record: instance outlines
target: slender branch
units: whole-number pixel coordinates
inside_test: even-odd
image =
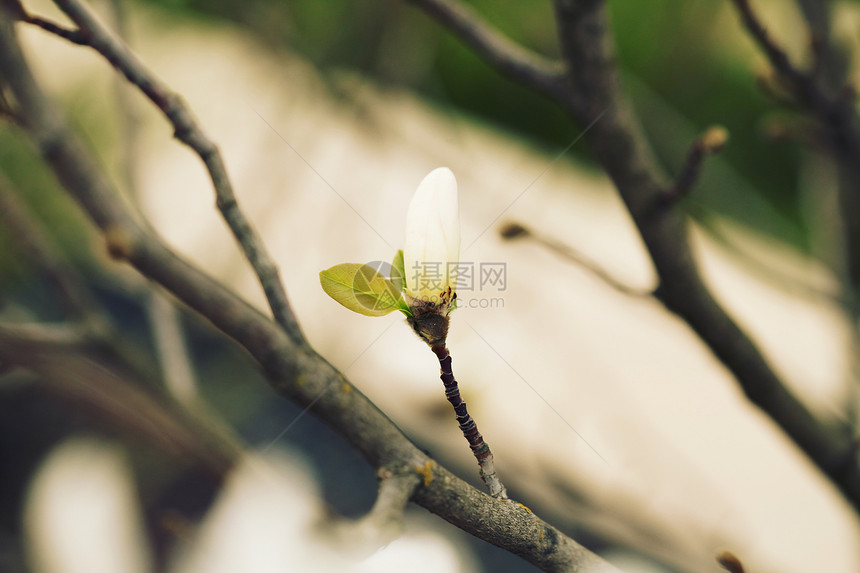
[[[860,468],[851,447],[850,431],[845,426],[826,424],[814,417],[777,376],[749,337],[716,301],[701,279],[688,241],[686,218],[678,209],[657,209],[668,186],[620,85],[604,2],[600,0],[554,0],[563,54],[567,62],[573,93],[558,102],[583,123],[606,112],[587,134],[592,151],[614,182],[638,229],[649,252],[660,280],[657,295],[666,306],[685,320],[735,376],[749,399],[771,417],[839,488],[856,509],[860,509]]]
[[[484,58],[489,64],[500,72],[525,85],[545,95],[552,97],[557,96],[562,88],[564,66],[559,62],[555,62],[525,49],[497,30],[469,7],[455,0],[408,0],[436,19],[476,53]]]
[[[190,459],[219,478],[223,478],[241,454],[241,450],[231,442],[224,440],[181,410],[159,400],[142,389],[140,385],[129,382],[103,366],[81,354],[81,344],[87,341],[78,336],[75,328],[68,325],[12,325],[0,324],[0,359],[5,364],[14,364],[37,374],[41,383],[50,391],[91,409],[114,425],[144,439],[180,460]]]
[[[0,323],[0,333],[6,339],[26,345],[35,345],[50,348],[70,348],[80,350],[93,341],[82,328],[72,324],[56,324],[26,323],[20,324]],[[14,358],[14,354],[4,356],[4,362],[15,363],[9,357]]]
[[[455,411],[459,426],[470,447],[479,465],[481,478],[488,487],[492,496],[503,499],[507,499],[506,489],[497,477],[494,465],[494,458],[492,452],[480,433],[474,420],[468,412],[466,404],[462,399],[459,391],[458,384],[452,372],[452,360],[448,349],[444,346],[432,346],[431,349],[439,360],[441,371],[441,379],[445,388],[445,394]]]
[[[745,569],[741,561],[732,553],[728,551],[724,551],[717,555],[717,562],[721,567],[730,573],[745,573]]]
[[[53,289],[55,296],[72,319],[105,322],[97,318],[101,314],[89,290],[84,286],[85,282],[75,267],[69,264],[57,250],[40,222],[36,220],[19,200],[10,182],[0,170],[0,220],[14,238],[17,247],[27,262],[37,266],[38,271],[46,278]]]
[[[521,238],[529,238],[566,259],[575,263],[612,288],[622,294],[634,297],[653,297],[653,291],[632,287],[622,282],[614,277],[597,263],[570,246],[549,236],[537,232],[518,223],[509,223],[499,231],[503,238],[510,240]]]
[[[197,382],[179,313],[174,304],[160,288],[156,286],[146,291],[145,307],[164,385],[172,397],[185,406],[201,413],[206,409],[197,391]],[[122,133],[120,170],[124,184],[136,207],[140,208],[140,189],[137,183],[140,152],[139,147],[139,122],[130,97],[132,88],[117,75],[115,79],[115,96]],[[124,0],[114,0],[109,3],[111,20],[119,37],[128,44],[128,24],[124,9]],[[211,423],[215,423],[216,417],[210,416]]]
[[[82,35],[83,43],[93,48],[122,73],[130,82],[136,86],[159,108],[174,128],[174,136],[198,154],[208,170],[216,195],[216,204],[255,272],[264,291],[275,320],[292,336],[297,339],[301,337],[300,329],[288,302],[278,269],[257,232],[240,209],[220,151],[211,139],[202,131],[187,105],[179,96],[147,69],[127,46],[108,31],[88,8],[76,0],[55,0],[56,5],[78,26],[78,33]]]
[[[342,533],[347,543],[357,544],[364,549],[374,549],[384,546],[399,537],[403,531],[403,521],[406,507],[421,482],[421,475],[414,471],[398,472],[383,466],[377,473],[379,484],[377,498],[370,512],[356,522],[345,526]]]
[[[149,363],[140,351],[132,346],[126,338],[117,335],[119,330],[109,314],[104,310],[93,296],[85,279],[57,247],[42,224],[18,198],[20,194],[0,170],[0,220],[14,235],[14,245],[19,249],[26,264],[34,266],[46,280],[54,292],[54,297],[64,309],[68,318],[76,323],[75,327],[93,343],[97,343],[104,350],[140,375],[149,372]]]
[[[104,235],[111,255],[128,262],[149,279],[153,279],[243,347],[259,362],[274,390],[302,407],[307,407],[347,440],[375,467],[388,467],[398,472],[420,472],[425,479],[412,500],[473,535],[516,554],[546,571],[616,571],[610,565],[518,504],[482,494],[433,461],[406,438],[394,424],[348,380],[301,339],[287,335],[283,329],[207,275],[172,252],[165,244],[131,216],[78,138],[70,130],[59,111],[37,85],[23,59],[11,25],[0,18],[0,78],[16,96],[24,130],[59,180]]]
[[[781,47],[769,36],[764,25],[754,12],[748,0],[732,0],[746,29],[797,99],[806,107],[806,111],[822,125],[829,143],[828,148],[835,162],[839,176],[838,197],[840,206],[843,261],[841,270],[843,289],[843,298],[850,303],[845,307],[852,325],[853,367],[852,377],[860,376],[860,316],[857,310],[860,299],[860,219],[857,215],[860,210],[860,118],[856,113],[854,89],[846,87],[847,64],[837,57],[835,48],[829,42],[829,3],[801,0],[800,5],[808,24],[816,58],[815,65],[810,71],[802,70],[792,64]],[[857,465],[857,457],[853,454],[846,463]],[[856,410],[856,405],[848,410]]]
[[[777,72],[797,86],[805,86],[804,91],[810,88],[808,76],[797,68],[791,61],[786,52],[776,41],[772,39],[766,28],[755,15],[748,0],[732,0],[736,7],[746,28],[773,65]]]
[[[27,15],[22,21],[36,26],[48,32],[58,36],[78,45],[88,45],[89,39],[87,35],[80,30],[68,28],[46,19],[36,16]]]
[[[732,0],[745,27],[781,77],[788,82],[793,92],[826,129],[832,142],[835,159],[840,171],[840,200],[845,229],[847,258],[847,272],[850,286],[855,292],[860,291],[860,218],[854,216],[860,209],[860,123],[854,105],[854,97],[846,97],[845,90],[832,85],[838,81],[832,78],[822,77],[814,71],[806,72],[793,65],[782,48],[772,39],[747,0]],[[829,45],[821,50],[824,54],[833,53]],[[834,91],[838,94],[835,98],[828,93]]]
[[[719,152],[724,146],[728,139],[728,132],[722,127],[716,126],[710,128],[702,135],[696,139],[689,149],[687,156],[673,187],[666,194],[666,201],[671,204],[681,199],[690,193],[698,181],[704,161],[707,156]]]

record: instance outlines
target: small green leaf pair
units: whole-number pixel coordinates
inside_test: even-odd
[[[366,316],[382,316],[398,309],[410,318],[412,314],[402,295],[405,274],[403,253],[401,249],[394,258],[389,279],[369,265],[356,263],[342,263],[320,272],[320,280],[323,290],[333,299],[348,309]]]

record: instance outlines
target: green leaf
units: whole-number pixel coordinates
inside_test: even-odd
[[[331,297],[349,310],[368,316],[383,316],[395,310],[408,311],[405,303],[402,299],[398,290],[393,283],[370,266],[356,263],[343,263],[320,272],[320,280],[323,290]]]
[[[390,280],[399,291],[403,291],[405,278],[404,259],[403,250],[401,249],[396,254],[392,262],[390,276]]]

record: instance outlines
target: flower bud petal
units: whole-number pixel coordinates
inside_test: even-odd
[[[449,168],[441,167],[430,172],[419,185],[412,199],[407,213],[406,234],[404,249],[405,291],[409,297],[438,304],[450,304],[456,285],[456,271],[459,260],[460,232],[457,181]]]

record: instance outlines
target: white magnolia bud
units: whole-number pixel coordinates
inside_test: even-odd
[[[444,166],[430,172],[419,185],[412,199],[407,214],[405,243],[403,251],[405,277],[404,288],[409,306],[420,301],[429,302],[435,305],[449,305],[453,299],[456,283],[460,244],[460,230],[457,183],[452,171]]]

